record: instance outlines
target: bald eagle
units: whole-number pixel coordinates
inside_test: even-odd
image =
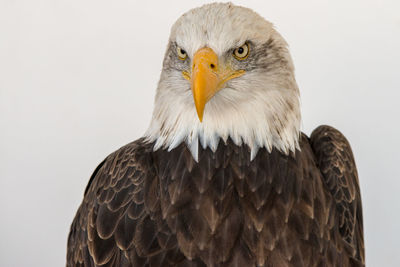
[[[356,166],[349,143],[340,132],[330,126],[320,126],[308,137],[300,131],[299,91],[295,80],[293,63],[285,41],[269,22],[249,9],[226,3],[213,3],[189,11],[179,18],[172,28],[155,99],[155,106],[150,127],[143,137],[119,149],[107,157],[95,170],[85,191],[84,198],[73,221],[68,239],[67,266],[275,266],[365,266],[361,199]]]

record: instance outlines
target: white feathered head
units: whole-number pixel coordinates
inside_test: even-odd
[[[264,147],[270,150],[274,147],[285,153],[297,149],[300,130],[300,113],[298,88],[295,80],[293,63],[285,41],[279,33],[274,29],[272,24],[250,9],[227,3],[212,3],[189,11],[180,17],[172,28],[157,91],[152,121],[146,135],[148,141],[155,142],[154,149],[172,149],[184,142],[188,145],[195,159],[197,158],[199,144],[204,148],[209,147],[215,151],[221,139],[225,142],[230,137],[236,145],[248,145],[253,159],[259,148]]]

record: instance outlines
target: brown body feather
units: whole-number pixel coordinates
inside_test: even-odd
[[[287,156],[274,149],[271,153],[262,148],[252,162],[247,146],[236,146],[230,141],[219,145],[215,153],[208,149],[199,151],[199,163],[195,162],[184,144],[169,152],[165,150],[152,151],[153,144],[147,144],[139,140],[123,147],[106,158],[93,174],[83,201],[72,224],[68,242],[67,266],[285,266],[364,266],[364,256],[361,202],[356,168],[350,146],[341,133],[331,127],[323,126],[313,132],[310,139],[303,135],[300,141],[301,149]]]

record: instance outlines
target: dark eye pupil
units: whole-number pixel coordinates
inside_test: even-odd
[[[181,54],[184,54],[182,55],[186,54],[186,51],[182,49],[181,50]]]
[[[244,50],[243,47],[239,47],[241,48],[238,48],[238,53],[241,54],[245,51]]]

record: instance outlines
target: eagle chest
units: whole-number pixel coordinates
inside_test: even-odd
[[[309,169],[308,162],[297,155],[285,155],[275,150],[271,152],[261,149],[254,160],[250,161],[250,154],[247,147],[237,146],[229,142],[219,146],[215,153],[208,149],[199,151],[199,161],[195,162],[184,144],[169,152],[164,151],[154,152],[154,164],[156,168],[154,179],[149,179],[147,194],[148,204],[154,211],[154,215],[162,226],[171,242],[175,242],[184,255],[189,259],[200,258],[211,266],[213,262],[226,262],[238,256],[248,263],[256,258],[257,264],[262,265],[266,259],[276,256],[289,261],[294,257],[303,257],[299,251],[295,251],[294,246],[288,246],[292,242],[303,242],[310,239],[310,235],[323,234],[327,219],[322,216],[327,203],[323,203],[324,199],[315,200],[316,189],[323,190],[322,186]],[[313,222],[317,215],[320,224]]]

